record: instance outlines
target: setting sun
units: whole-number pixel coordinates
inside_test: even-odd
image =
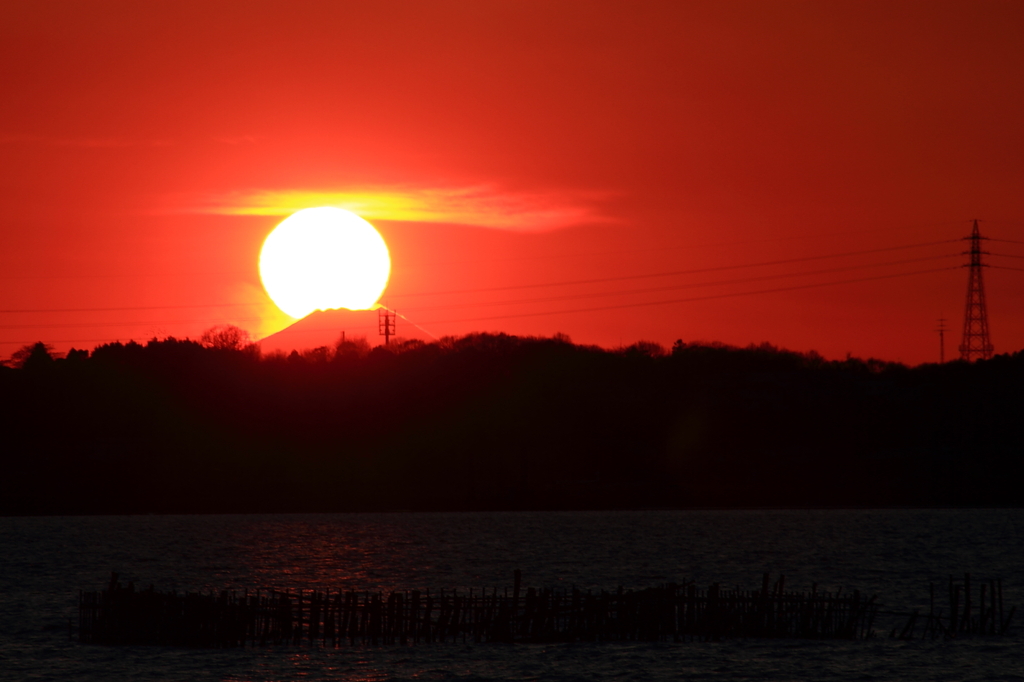
[[[384,240],[371,224],[347,210],[329,207],[302,209],[281,222],[267,237],[261,250],[259,264],[261,280],[268,295],[280,309],[292,317],[301,318],[316,310],[343,308],[356,310],[371,308],[377,301],[387,285],[390,273],[390,256]]]

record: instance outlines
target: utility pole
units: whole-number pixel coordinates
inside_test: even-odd
[[[388,345],[390,337],[395,334],[395,321],[396,315],[394,311],[390,311],[385,306],[378,309],[378,319],[379,335],[385,336],[385,345]]]
[[[938,328],[935,330],[938,332],[940,341],[940,364],[944,364],[944,333],[948,330],[945,324],[946,321],[944,317],[940,317],[938,321]]]
[[[971,361],[978,358],[989,359],[994,351],[990,341],[982,272],[982,255],[988,253],[981,250],[981,240],[988,238],[980,236],[978,219],[975,219],[971,236],[963,238],[970,241],[970,250],[963,255],[970,255],[969,272],[962,342],[959,348],[962,360]]]

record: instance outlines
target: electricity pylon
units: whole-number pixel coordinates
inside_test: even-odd
[[[970,240],[970,251],[963,253],[970,256],[968,284],[962,342],[959,348],[962,360],[971,361],[979,358],[988,359],[992,356],[993,347],[990,341],[982,272],[982,255],[986,253],[981,250],[981,240],[988,238],[980,236],[978,221],[974,219],[972,235],[963,239]]]
[[[939,335],[940,345],[940,364],[944,364],[944,336],[946,331],[951,331],[946,326],[946,319],[943,317],[938,319],[938,326],[936,330]]]
[[[384,307],[378,308],[378,319],[379,335],[385,336],[385,345],[388,345],[390,336],[395,335],[395,320],[396,314]]]

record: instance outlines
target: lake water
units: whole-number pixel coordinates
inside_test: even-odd
[[[1024,680],[1024,614],[1017,614],[1009,636],[900,641],[887,638],[880,622],[878,637],[867,641],[733,640],[712,643],[444,644],[374,647],[193,650],[158,647],[110,647],[79,645],[68,636],[68,618],[76,619],[78,590],[101,590],[113,569],[139,586],[195,591],[263,587],[377,589],[501,587],[511,585],[513,569],[522,569],[524,585],[639,588],[685,579],[757,589],[762,571],[786,575],[787,590],[850,588],[877,595],[886,610],[928,609],[928,582],[938,582],[943,598],[948,577],[969,571],[977,579],[1002,578],[1005,604],[1024,608],[1024,510],[836,510],[828,511],[677,511],[319,515],[0,518],[0,680],[907,680]]]

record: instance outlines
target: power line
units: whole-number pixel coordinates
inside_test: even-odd
[[[92,339],[55,339],[47,341],[46,343],[97,343],[101,344],[112,343],[119,343],[121,340],[111,341],[109,337],[108,338]],[[40,340],[38,338],[33,340],[7,341],[0,341],[0,345],[23,345],[36,343]]]
[[[959,243],[962,239],[951,239],[900,246],[823,255],[735,265],[663,272],[644,275],[636,275],[547,283],[473,289],[454,290],[435,292],[413,292],[393,296],[397,298],[402,297],[445,295],[469,293],[477,293],[557,286],[564,286],[634,280],[639,279],[706,273],[754,267],[761,267],[861,255],[952,243]]]
[[[523,313],[483,317],[428,321],[421,324],[441,324],[465,322],[472,322],[545,316],[550,315],[567,314],[664,305],[785,292],[869,281],[873,281],[955,270],[959,270],[961,266],[952,266],[885,275],[775,288],[718,294],[713,295],[615,305],[529,313]],[[108,339],[65,339],[50,341],[54,343],[110,342]],[[20,344],[30,343],[34,341],[0,341],[0,344]],[[328,331],[333,328],[316,328],[302,331]]]
[[[776,293],[822,287],[887,279],[954,270],[959,270],[961,266],[954,266],[886,275],[811,284],[750,291],[719,294],[715,295],[607,306],[535,313],[529,313],[460,320],[430,321],[423,324],[436,324],[452,322],[469,322],[493,319],[501,319],[527,317],[556,314],[564,314],[584,312],[591,312],[638,307],[644,307],[727,298]]]
[[[184,277],[184,276],[193,277],[201,276],[208,277],[248,277],[253,273],[248,272],[188,272],[166,273],[100,273],[43,275],[45,274],[0,275],[0,280],[25,279],[102,279],[123,278]]]
[[[55,309],[12,309],[0,310],[0,313],[56,313],[79,312],[115,312],[149,310],[162,310],[185,309],[260,306],[267,305],[267,302],[253,302],[251,303],[235,303],[157,306],[112,307],[104,308],[77,308]]]
[[[205,320],[193,319],[192,320],[158,321],[114,322],[101,322],[54,324],[44,324],[0,325],[0,329],[44,329],[67,328],[110,327],[134,327],[164,325],[179,325],[223,322],[222,318]],[[234,318],[239,322],[258,322],[264,318]]]
[[[120,338],[112,340],[109,336],[104,338],[82,339],[51,339],[45,343],[94,343],[98,344],[121,343]],[[29,340],[20,340],[0,341],[0,345],[19,345],[32,344],[37,342],[41,339],[38,338]],[[367,326],[351,327],[350,329],[371,329]],[[315,330],[307,330],[310,331],[323,331],[332,329],[319,328]],[[129,343],[136,339],[127,339],[122,343]],[[154,334],[151,338],[158,338]],[[148,339],[143,340],[148,342]]]
[[[730,279],[707,282],[699,282],[676,285],[638,289],[632,289],[610,292],[597,292],[537,298],[431,306],[418,308],[417,312],[446,309],[484,307],[584,299],[608,296],[619,296],[715,286],[773,280],[850,271],[874,267],[880,267],[952,258],[958,258],[960,254],[946,254],[946,255],[843,267],[792,273]]]
[[[960,270],[962,266],[951,266],[893,274],[784,287],[676,299],[563,310],[490,316],[486,317],[437,320],[421,322],[425,325],[512,319],[552,315],[613,310],[691,302],[776,293],[839,285],[904,277],[956,270]],[[333,328],[316,328],[303,331],[328,331]]]
[[[449,261],[445,264],[493,262],[510,262],[543,259],[583,258],[630,253],[645,253],[726,247],[731,248],[737,246],[801,240],[807,240],[886,232],[918,230],[930,227],[941,227],[958,224],[963,221],[944,221],[946,222],[924,223],[899,227],[889,227],[839,232],[829,232],[819,231],[814,233],[772,238],[752,239],[737,241],[703,243],[674,246],[662,246],[634,249],[619,249],[611,251],[578,252],[523,256],[512,258],[477,259],[453,261]],[[237,277],[250,277],[254,271],[234,271],[154,273],[150,272],[118,273],[51,274],[1,274],[0,280],[39,279],[101,279],[124,278],[166,278],[186,276]],[[993,241],[1011,241],[1011,243],[1024,243],[1007,240],[998,240],[989,238]]]
[[[945,255],[865,264],[800,272],[730,279],[707,282],[697,282],[678,285],[582,294],[473,303],[442,305],[419,308],[417,312],[448,309],[485,307],[571,300],[650,293],[762,281],[835,273],[874,267],[881,267],[959,257],[959,253]],[[43,329],[101,327],[123,327],[153,325],[173,325],[220,322],[220,319],[169,320],[146,320],[130,322],[87,322],[75,323],[0,325],[0,329]],[[235,318],[239,322],[259,321],[263,318]]]
[[[761,267],[894,251],[960,242],[960,238],[881,248],[762,262],[656,273],[570,281],[472,289],[454,290],[438,292],[416,292],[394,295],[395,299],[417,296],[430,296],[501,291],[612,282],[732,270],[753,267]],[[113,312],[147,310],[163,310],[253,306],[266,305],[267,302],[251,302],[249,303],[231,303],[164,306],[142,306],[95,308],[27,309],[3,309],[0,313],[17,314],[40,313],[95,312]]]
[[[752,239],[737,241],[702,243],[676,246],[663,246],[638,249],[621,249],[613,251],[558,253],[507,258],[479,259],[449,261],[442,263],[448,265],[468,263],[478,264],[484,262],[508,262],[532,260],[546,260],[614,255],[626,253],[641,253],[675,251],[687,249],[732,248],[736,246],[803,240],[808,240],[877,233],[882,232],[891,233],[895,231],[903,232],[933,227],[946,227],[960,224],[964,221],[957,220],[909,225],[901,227],[887,227],[862,230],[850,230],[842,232],[825,232],[821,230],[814,233],[772,238]]]

